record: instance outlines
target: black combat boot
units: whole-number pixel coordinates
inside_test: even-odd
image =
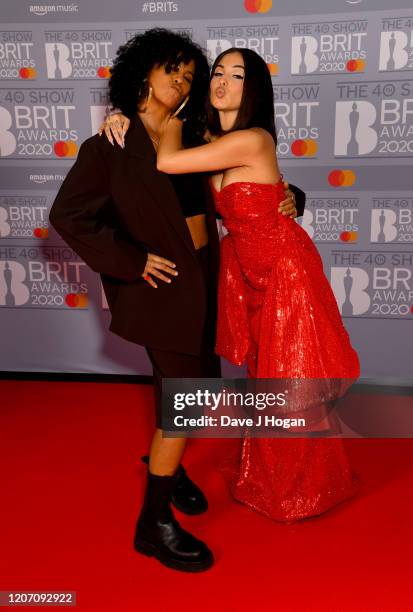
[[[176,485],[177,473],[172,476],[160,476],[151,474],[148,468],[146,491],[143,506],[137,522],[134,544],[135,550],[148,556],[153,556],[166,566],[172,569],[189,572],[196,572],[205,571],[213,565],[214,559],[212,554],[207,545],[182,528],[176,520],[170,506],[172,495]]]

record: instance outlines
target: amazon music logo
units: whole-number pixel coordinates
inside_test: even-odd
[[[331,285],[341,313],[343,317],[356,317],[406,319],[413,317],[413,252],[409,253],[395,251],[391,252],[366,251],[356,252],[332,251],[331,256]]]
[[[29,6],[29,13],[40,17],[44,17],[50,14],[54,14],[75,13],[79,12],[79,5],[71,3],[73,4],[36,4]]]
[[[367,45],[368,23],[367,19],[358,19],[354,20],[327,21],[317,22],[301,22],[292,24],[291,55],[291,75],[321,75],[345,73],[349,74],[365,72],[367,58]]]
[[[43,185],[47,183],[55,183],[57,188],[59,187],[66,177],[66,175],[60,174],[49,174],[33,173],[28,174],[28,181],[33,184],[33,187],[37,185]]]

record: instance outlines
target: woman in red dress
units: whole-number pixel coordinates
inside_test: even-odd
[[[291,219],[276,212],[280,201],[284,199],[283,184],[277,161],[272,82],[267,66],[257,53],[247,49],[230,49],[221,54],[213,65],[210,86],[209,127],[211,143],[188,150],[181,149],[181,121],[170,119],[165,128],[158,151],[158,169],[170,174],[209,171],[217,209],[229,234],[222,239],[218,306],[217,353],[237,365],[247,363],[249,378],[266,378],[322,379],[329,382],[325,410],[359,375],[359,362],[342,322],[334,296],[324,272],[319,253],[305,231]],[[235,498],[271,518],[288,522],[319,514],[353,495],[357,486],[340,439],[300,438],[255,438],[247,436],[242,441],[236,463],[231,468],[231,489]],[[322,424],[328,426],[328,417]]]

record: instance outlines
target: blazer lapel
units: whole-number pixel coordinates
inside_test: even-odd
[[[152,196],[154,200],[179,236],[184,242],[192,254],[195,256],[195,250],[189,230],[181,211],[180,204],[175,191],[167,175],[161,172],[156,169],[156,153],[153,147],[149,136],[145,129],[141,120],[137,116],[132,122],[125,141],[125,153],[132,158],[136,158],[136,171],[140,176],[146,187]]]

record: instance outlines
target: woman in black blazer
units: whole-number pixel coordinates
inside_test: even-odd
[[[185,444],[184,438],[162,438],[161,385],[162,377],[191,378],[220,377],[219,359],[214,355],[216,296],[219,245],[213,204],[202,175],[183,175],[177,180],[156,170],[156,151],[163,122],[186,103],[186,146],[198,143],[203,131],[204,104],[208,88],[208,64],[200,48],[187,37],[161,29],[154,29],[134,37],[119,49],[109,84],[111,102],[132,120],[123,147],[113,146],[107,139],[94,136],[83,143],[76,162],[68,174],[53,205],[50,216],[51,223],[65,240],[101,278],[112,316],[110,330],[126,339],[145,346],[154,369],[157,428],[151,446],[145,499],[136,527],[134,544],[137,551],[156,558],[168,567],[191,572],[205,570],[213,564],[213,555],[205,544],[180,527],[173,515],[170,502],[187,514],[197,514],[207,510],[207,501],[198,487],[190,480],[180,462]]]

